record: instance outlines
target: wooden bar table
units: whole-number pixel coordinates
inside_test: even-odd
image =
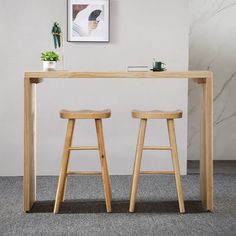
[[[212,135],[213,131],[212,119],[213,107],[212,103],[213,101],[212,95],[213,85],[213,72],[205,71],[168,72],[170,71],[158,72],[84,72],[62,71],[52,71],[50,72],[25,72],[24,77],[24,183],[23,181],[24,189],[24,212],[30,212],[32,206],[36,199],[36,121],[36,90],[37,84],[43,82],[44,79],[56,78],[60,79],[77,78],[85,78],[92,79],[107,78],[111,79],[128,78],[126,79],[138,78],[142,79],[149,78],[173,78],[192,79],[197,83],[201,84],[202,92],[201,132],[201,147],[200,170],[200,184],[201,198],[204,208],[209,211],[213,211],[213,143],[213,139]]]

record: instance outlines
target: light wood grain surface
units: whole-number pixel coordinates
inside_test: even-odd
[[[206,71],[185,71],[173,72],[169,71],[159,72],[109,72],[88,72],[66,71],[51,71],[49,72],[25,72],[25,77],[33,79],[34,78],[40,79],[41,78],[188,78],[199,79],[212,77],[212,72]]]
[[[133,110],[132,112],[132,116],[133,118],[146,119],[173,119],[182,118],[182,116],[183,112],[181,110],[171,111],[163,111],[155,110],[149,111]]]

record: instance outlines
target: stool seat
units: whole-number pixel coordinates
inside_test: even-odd
[[[133,110],[132,112],[132,116],[133,118],[146,119],[171,119],[182,118],[182,116],[183,112],[181,110],[171,111],[167,111],[153,110],[149,111]]]
[[[106,110],[102,110],[98,111],[94,110],[81,110],[77,111],[63,110],[60,111],[60,117],[64,119],[100,119],[109,118],[111,115],[111,110],[107,109]]]

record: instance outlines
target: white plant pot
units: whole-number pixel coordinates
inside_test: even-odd
[[[43,61],[43,71],[52,71],[56,69],[56,63],[58,62],[54,61]]]

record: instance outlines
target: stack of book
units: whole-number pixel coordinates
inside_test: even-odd
[[[148,66],[128,66],[127,71],[130,72],[145,72],[149,71]]]

